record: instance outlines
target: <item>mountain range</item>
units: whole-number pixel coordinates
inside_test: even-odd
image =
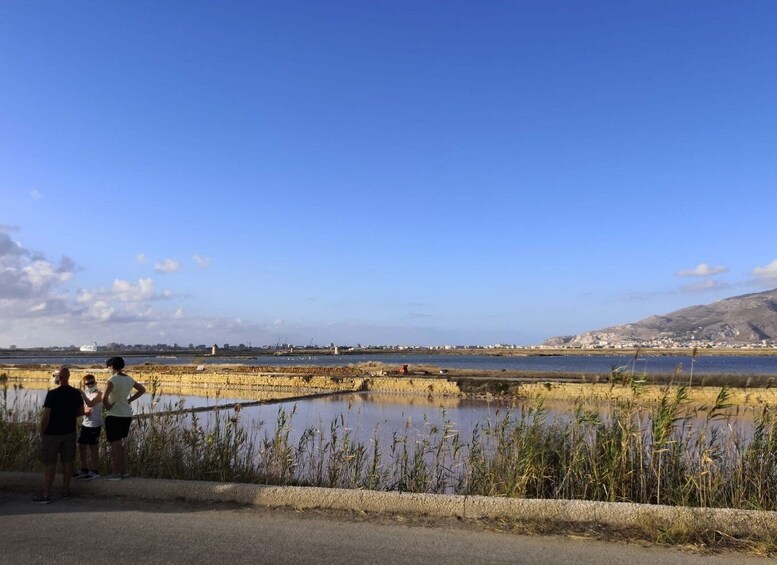
[[[545,340],[544,345],[556,347],[663,346],[702,343],[741,345],[762,343],[777,340],[777,289],[738,296],[717,301],[711,304],[687,307],[667,314],[651,316],[635,323],[620,325],[571,336],[560,336]]]

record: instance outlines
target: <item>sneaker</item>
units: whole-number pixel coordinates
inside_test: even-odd
[[[50,504],[51,500],[50,496],[39,495],[32,499],[32,502],[39,504]]]
[[[106,477],[106,480],[111,481],[119,481],[123,478],[122,477],[120,474],[111,474]]]
[[[72,478],[83,478],[88,475],[88,471],[80,470],[78,470],[71,475]]]
[[[81,477],[80,478],[87,481],[99,479],[100,476],[99,473],[93,471],[89,471],[85,476]]]
[[[121,473],[120,478],[123,479],[129,479],[130,477],[130,476],[129,472],[123,472],[125,473]]]
[[[72,496],[72,491],[69,489],[67,489],[63,491],[62,495],[62,499],[65,500],[69,500]]]

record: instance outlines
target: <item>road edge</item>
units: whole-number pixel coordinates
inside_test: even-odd
[[[149,500],[181,500],[204,503],[226,502],[272,508],[287,507],[302,509],[330,509],[392,514],[406,514],[473,519],[504,519],[525,522],[596,524],[620,529],[634,527],[685,529],[697,531],[713,531],[736,537],[777,537],[777,512],[715,508],[698,508],[572,500],[550,500],[390,492],[311,487],[286,486],[157,479],[132,478],[113,482],[102,479],[94,481],[72,480],[71,486],[76,495],[117,496]],[[0,472],[0,490],[39,492],[42,480],[41,473]],[[55,488],[60,484],[58,477]]]

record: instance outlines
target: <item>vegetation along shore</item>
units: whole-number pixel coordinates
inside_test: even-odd
[[[374,429],[368,440],[356,436],[343,414],[325,422],[312,423],[301,420],[294,404],[285,403],[270,422],[248,421],[238,404],[204,416],[194,411],[163,410],[138,420],[131,433],[128,451],[133,472],[142,477],[205,480],[495,496],[625,502],[777,511],[777,398],[768,378],[748,386],[713,385],[684,376],[665,382],[648,382],[633,371],[618,371],[594,381],[560,382],[543,375],[438,374],[433,367],[411,367],[407,375],[394,374],[394,367],[371,364],[365,366],[275,368],[236,366],[137,366],[132,373],[150,386],[153,396],[169,389],[197,393],[263,398],[260,391],[269,389],[296,396],[310,390],[375,391],[409,397],[423,396],[431,398],[487,397],[505,400],[505,407],[464,434],[447,415],[441,401],[439,425],[409,423],[395,430]],[[48,366],[0,368],[5,393],[0,394],[0,470],[39,471],[36,449],[38,406],[8,402],[7,390],[14,387],[47,387]],[[749,420],[743,425],[738,409],[751,406]],[[73,373],[98,372],[98,367],[78,367]],[[102,444],[102,461],[108,461],[106,445]],[[557,401],[567,407],[559,413]]]

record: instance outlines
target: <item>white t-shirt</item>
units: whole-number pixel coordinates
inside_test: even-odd
[[[103,406],[99,403],[91,407],[91,412],[87,415],[85,415],[81,425],[91,428],[102,426],[103,422],[102,412]],[[86,392],[85,395],[91,402],[100,393],[96,389],[94,393]]]

